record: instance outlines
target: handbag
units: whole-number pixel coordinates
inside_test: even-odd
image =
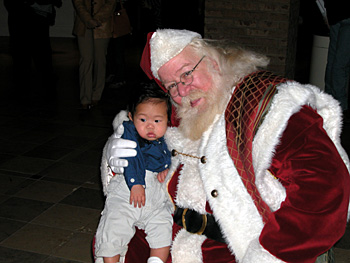
[[[128,15],[125,8],[124,8],[121,0],[120,1],[120,9],[115,11],[113,15],[113,38],[115,38],[130,34],[132,31],[132,29]]]

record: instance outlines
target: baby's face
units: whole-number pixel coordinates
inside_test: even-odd
[[[143,138],[147,140],[153,141],[163,137],[167,129],[168,116],[167,113],[167,106],[166,102],[161,102],[155,103],[151,101],[146,101],[148,102],[141,103],[137,106],[132,120],[134,124],[139,135]]]

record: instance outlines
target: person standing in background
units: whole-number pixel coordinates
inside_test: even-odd
[[[107,69],[106,84],[109,88],[113,88],[117,89],[126,86],[126,63],[125,54],[127,46],[131,43],[131,37],[132,29],[130,26],[130,32],[123,35],[119,35],[114,31],[108,47],[107,64]],[[125,11],[128,17],[126,5],[127,0],[116,0],[116,5],[115,14],[119,14]],[[114,28],[119,27],[124,27],[124,25],[121,25],[114,20]]]
[[[79,72],[80,92],[80,101],[82,109],[88,109],[99,104],[105,85],[106,69],[106,57],[108,44],[112,35],[112,15],[115,8],[116,0],[73,0],[74,7],[76,12],[74,25],[73,34],[77,36],[79,52],[80,52]]]
[[[41,80],[39,87],[39,97],[51,102],[55,95],[55,81],[52,62],[52,53],[49,30],[55,23],[56,12],[55,7],[61,8],[62,4],[62,0],[4,0],[4,5],[8,12],[8,24],[10,39],[10,50],[13,61],[13,84],[14,88],[13,93],[15,97],[19,99],[23,103],[28,103],[34,98],[33,89],[27,86],[31,78],[31,66],[32,60]]]
[[[348,107],[348,92],[350,68],[350,14],[347,1],[339,0],[324,0],[325,7],[327,12],[327,17],[330,30],[330,40],[328,54],[328,58],[325,77],[325,91],[333,96],[339,101],[343,111],[343,118],[344,122],[349,123],[350,121]]]

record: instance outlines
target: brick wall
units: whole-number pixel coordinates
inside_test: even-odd
[[[281,74],[290,78],[294,77],[295,60],[296,50],[296,41],[298,24],[299,6],[299,0],[205,0],[204,37],[214,39],[231,39],[245,47],[267,55],[271,60],[270,64],[268,69],[276,73]]]

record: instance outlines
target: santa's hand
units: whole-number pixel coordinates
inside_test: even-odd
[[[124,132],[124,128],[122,124],[120,124],[113,134],[109,139],[106,146],[106,155],[108,164],[111,169],[116,173],[124,173],[124,167],[128,167],[128,161],[122,158],[130,157],[134,157],[137,153],[135,149],[137,145],[136,142],[129,140],[121,138],[121,137]]]

